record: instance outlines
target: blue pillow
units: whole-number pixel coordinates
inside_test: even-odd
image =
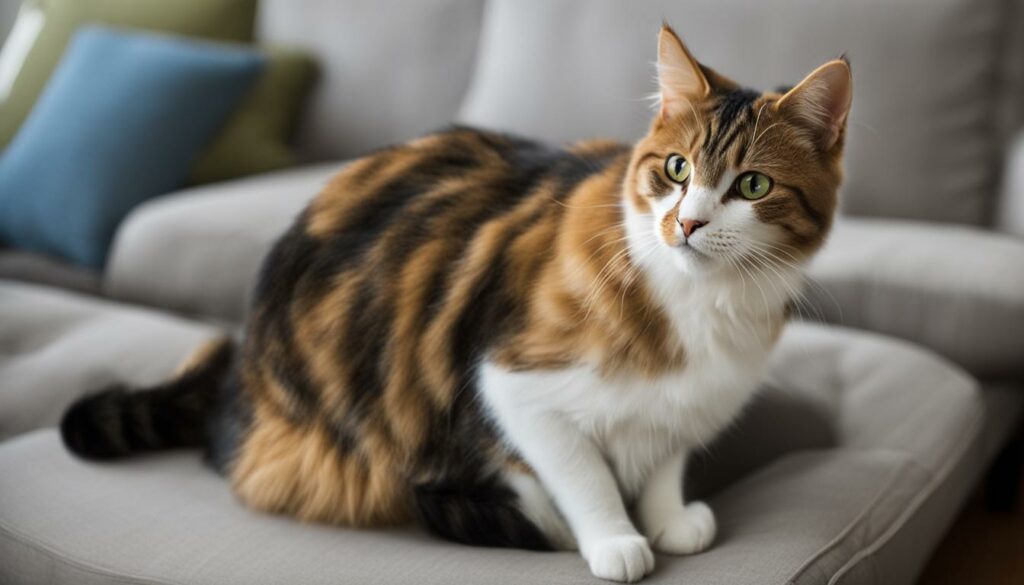
[[[266,59],[253,51],[162,36],[129,33],[91,26],[82,28],[71,41],[62,60],[28,118],[0,158],[0,240],[15,247],[56,255],[88,267],[101,268],[118,224],[136,204],[184,185],[194,160],[211,141],[261,73]]]

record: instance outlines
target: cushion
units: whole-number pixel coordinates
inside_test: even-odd
[[[219,332],[213,327],[154,312],[112,303],[52,288],[0,280],[0,385],[0,440],[37,428],[54,425],[71,401],[85,393],[115,383],[150,384],[168,377],[191,350]]]
[[[40,254],[5,248],[0,248],[0,280],[14,280],[56,287],[89,294],[99,294],[101,287],[101,275],[96,271],[80,267]]]
[[[98,27],[84,27],[77,35],[43,96],[15,139],[0,158],[0,239],[16,247],[58,255],[85,266],[102,267],[110,240],[119,221],[138,202],[173,190],[183,183],[194,160],[219,129],[259,75],[264,59],[252,51],[155,36],[128,34]]]
[[[317,71],[315,61],[302,51],[271,47],[262,51],[267,58],[266,69],[222,130],[199,158],[189,177],[189,183],[196,184],[219,181],[280,169],[296,164],[297,156],[292,147],[293,134],[307,97],[315,82]]]
[[[59,62],[69,41],[77,28],[84,23],[101,23],[116,26],[134,27],[169,33],[215,39],[243,42],[251,39],[256,5],[256,0],[177,0],[170,2],[163,0],[27,0],[19,19],[39,19],[42,25],[37,34],[31,35],[31,43],[23,62],[19,65],[6,99],[0,98],[0,151],[11,141],[45,87],[50,76]]]
[[[832,430],[828,442],[794,440],[785,452],[771,452],[728,482],[704,491],[719,518],[720,538],[708,552],[688,557],[658,556],[656,570],[644,583],[692,583],[696,585],[790,583],[874,584],[878,575],[894,576],[892,582],[911,583],[999,442],[1013,427],[1024,393],[980,392],[972,381],[941,360],[901,343],[832,328],[798,325],[787,330],[781,342],[786,354],[774,366],[790,376],[794,359],[807,350],[821,369],[782,389],[791,400],[802,403]],[[443,542],[414,529],[356,530],[306,524],[245,510],[232,496],[225,481],[203,466],[196,452],[169,453],[106,464],[86,463],[69,457],[54,430],[42,430],[0,444],[0,581],[14,585],[33,583],[160,583],[225,584],[261,582],[307,584],[596,583],[577,554],[474,548]],[[767,428],[777,435],[799,435],[799,430],[762,416],[774,411],[753,409],[730,433],[745,451],[755,450]],[[736,451],[715,444],[702,472],[713,473],[716,465],[729,465]],[[926,416],[914,415],[922,401],[934,402]],[[933,442],[915,439],[914,431],[945,439]],[[872,419],[881,413],[885,421],[880,433]],[[939,380],[935,395],[927,384]],[[922,369],[928,380],[916,382]]]
[[[863,328],[911,340],[943,355],[977,375],[988,378],[1011,377],[1017,380],[1024,371],[1024,264],[1024,241],[981,229],[916,222],[844,218],[838,222],[828,242],[809,269],[812,280],[806,291],[808,301],[801,310],[805,316],[853,327]]]
[[[118,233],[105,275],[104,293],[116,299],[235,322],[242,320],[247,307],[247,299],[265,255],[305,206],[342,167],[343,163],[326,163],[190,189],[151,201],[139,207],[126,219]]]
[[[336,160],[350,158],[385,145],[400,142],[451,123],[459,106],[472,73],[484,2],[480,0],[420,0],[413,2],[366,0],[304,0],[298,10],[295,0],[261,0],[257,26],[259,41],[303,48],[314,55],[321,65],[321,79],[299,130],[299,143],[307,158],[315,160]]]
[[[1003,21],[1012,4],[998,0],[901,0],[897,10],[889,0],[784,0],[779,2],[699,0],[565,0],[497,0],[488,3],[477,71],[460,115],[462,121],[559,141],[604,136],[628,140],[644,134],[652,114],[644,97],[653,92],[657,32],[663,19],[674,26],[698,59],[750,86],[766,89],[797,82],[815,67],[845,51],[852,59],[855,90],[848,134],[847,177],[842,205],[851,214],[926,219],[978,224],[989,220],[1001,141],[994,131],[997,96],[991,87],[1000,74],[1006,36],[1020,35]]]

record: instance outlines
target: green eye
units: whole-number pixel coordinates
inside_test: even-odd
[[[665,172],[670,179],[678,183],[684,183],[690,175],[691,171],[691,166],[685,158],[677,154],[673,154],[668,157],[665,164]]]
[[[765,196],[772,189],[772,180],[767,176],[757,172],[748,172],[740,176],[736,183],[737,189],[742,196],[750,200],[756,200]]]

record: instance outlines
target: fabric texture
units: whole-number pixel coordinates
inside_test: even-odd
[[[74,398],[111,384],[148,384],[162,380],[171,374],[185,356],[203,341],[217,334],[216,328],[163,314],[120,305],[51,288],[0,280],[0,372],[0,440],[36,428],[53,425]]]
[[[327,163],[192,189],[154,200],[139,207],[125,221],[117,236],[105,276],[105,293],[115,299],[236,322],[241,321],[247,308],[247,298],[265,254],[305,206],[342,167],[343,163]]]
[[[801,311],[805,317],[871,330],[914,341],[943,355],[983,378],[1015,377],[1024,373],[1024,264],[1024,240],[973,228],[915,222],[845,218],[838,222],[826,246],[813,262],[809,272],[811,279]]]
[[[646,97],[655,91],[654,66],[657,32],[663,19],[675,27],[698,60],[748,85],[765,90],[796,83],[817,66],[846,51],[852,61],[854,92],[846,152],[847,179],[843,193],[843,207],[852,214],[981,224],[989,220],[995,192],[1001,139],[995,132],[998,96],[991,88],[1004,62],[1004,21],[1012,4],[998,0],[866,0],[784,0],[777,2],[722,2],[718,0],[564,0],[497,0],[488,3],[476,73],[459,117],[465,122],[558,141],[607,137],[631,140],[644,134],[652,114]]]
[[[258,76],[265,60],[254,52],[161,36],[129,34],[101,27],[83,27],[72,42],[66,56],[28,120],[0,159],[0,239],[20,248],[57,255],[87,267],[102,267],[113,232],[124,215],[139,202],[173,190],[182,185],[194,160],[221,127]]]
[[[994,223],[998,230],[1020,237],[1024,237],[1024,131],[1017,138],[1008,145],[999,203],[995,214]]]
[[[99,295],[101,288],[101,275],[96,271],[71,265],[44,255],[12,249],[0,249],[0,280],[13,280],[55,287],[71,291],[95,295]]]
[[[831,431],[829,436],[796,439],[780,451],[763,451],[736,473],[729,469],[737,448],[747,453],[780,426],[771,409],[752,408],[694,469],[695,479],[719,517],[720,538],[708,552],[689,557],[659,556],[657,569],[645,583],[743,584],[868,583],[863,574],[896,576],[903,581],[881,578],[880,583],[912,582],[956,506],[932,507],[969,490],[1021,409],[1024,393],[981,391],[968,376],[924,351],[874,335],[800,323],[786,330],[773,366],[773,389],[761,397],[768,402],[783,398],[804,405],[810,424],[821,420]],[[354,530],[307,524],[246,510],[231,496],[227,483],[201,464],[198,453],[165,454],[106,464],[89,464],[70,458],[51,429],[0,443],[0,581],[14,585],[39,582],[68,583],[222,584],[259,582],[316,583],[597,583],[577,554],[474,548],[443,542],[412,529]],[[938,523],[901,541],[891,535],[923,521]],[[812,373],[792,368],[794,359],[814,361],[820,368]],[[915,413],[923,401],[936,404],[924,416]],[[882,412],[884,432],[871,425]]]
[[[306,157],[313,160],[334,160],[348,158],[451,124],[471,78],[484,0],[421,0],[414,2],[398,0],[304,0],[298,10],[294,0],[261,0],[257,28],[260,41],[302,48],[314,55],[321,64],[321,79],[300,128],[299,143]]]
[[[219,181],[271,171],[295,165],[299,159],[293,148],[294,132],[307,98],[316,81],[317,69],[315,61],[304,52],[284,48],[270,47],[260,50],[267,58],[266,68],[255,85],[218,135],[199,158],[189,177],[189,183],[199,184]]]
[[[71,38],[79,26],[89,23],[138,28],[161,32],[212,39],[243,42],[251,40],[257,0],[177,0],[170,2],[163,0],[26,0],[28,7],[42,11],[43,24],[14,81],[7,99],[0,100],[0,152],[11,141],[35,104],[60,60]]]

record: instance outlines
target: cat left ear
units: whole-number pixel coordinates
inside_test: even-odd
[[[798,124],[806,127],[814,133],[817,144],[824,151],[830,151],[839,139],[845,127],[852,100],[852,75],[848,60],[844,57],[820,66],[780,99],[777,106],[781,112],[791,115]]]
[[[669,117],[685,111],[688,102],[707,97],[711,92],[711,85],[697,62],[689,52],[678,36],[666,23],[662,28],[659,37],[658,61],[657,65],[662,117]]]

